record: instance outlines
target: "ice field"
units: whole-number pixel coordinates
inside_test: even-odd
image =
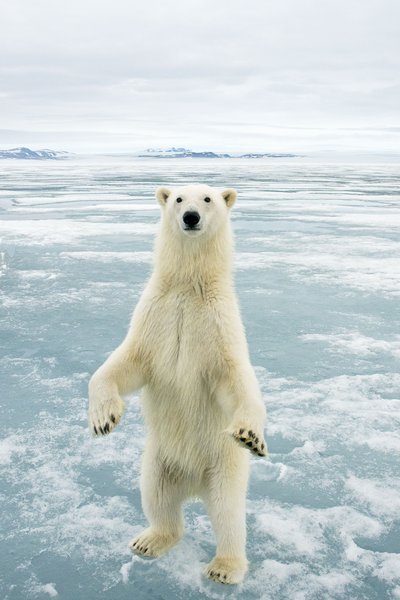
[[[398,164],[316,164],[303,160],[134,160],[107,158],[36,162],[0,161],[0,393],[1,415],[0,468],[1,529],[0,536],[0,599],[11,600],[58,598],[65,600],[153,600],[243,598],[270,600],[381,600],[400,598],[400,185]],[[160,213],[153,193],[158,184],[200,182],[237,188],[239,196],[231,215],[236,239],[235,280],[251,354],[268,410],[267,438],[271,460],[253,459],[247,506],[249,575],[240,587],[222,586],[204,579],[200,573],[214,555],[214,536],[201,502],[192,501],[185,507],[186,535],[177,547],[156,561],[132,556],[126,544],[146,524],[140,503],[138,475],[145,434],[137,396],[129,399],[126,413],[118,429],[107,438],[93,439],[87,429],[87,384],[90,376],[124,337],[131,313],[150,272],[153,241]]]

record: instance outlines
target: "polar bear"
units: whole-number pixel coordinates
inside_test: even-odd
[[[223,583],[239,583],[247,572],[245,506],[250,454],[265,456],[266,446],[263,435],[266,413],[255,374],[250,362],[247,343],[232,282],[232,236],[229,214],[237,195],[235,189],[220,189],[201,184],[174,188],[160,187],[155,192],[161,208],[161,225],[156,239],[154,269],[141,298],[134,311],[127,337],[91,378],[89,385],[89,426],[95,435],[109,434],[121,419],[124,409],[123,395],[142,389],[142,406],[147,432],[140,481],[143,509],[150,526],[130,542],[132,552],[152,557],[158,557],[176,544],[183,534],[182,503],[189,497],[200,497],[204,502],[214,528],[217,544],[216,555],[203,573],[211,579]]]

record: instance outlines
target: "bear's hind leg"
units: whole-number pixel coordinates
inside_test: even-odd
[[[245,549],[246,539],[246,513],[245,506],[248,476],[248,460],[246,454],[239,449],[239,453],[235,452],[235,456],[228,459],[227,464],[220,464],[217,470],[210,471],[202,495],[211,520],[216,537],[217,545],[216,555],[203,573],[209,578],[220,583],[238,584],[243,580],[248,568]]]
[[[135,553],[151,557],[158,557],[166,552],[179,541],[183,534],[184,526],[182,508],[182,503],[188,495],[188,487],[183,477],[170,469],[161,461],[156,452],[146,450],[143,459],[142,471],[140,484],[143,510],[151,526],[143,531],[130,542],[129,547]]]

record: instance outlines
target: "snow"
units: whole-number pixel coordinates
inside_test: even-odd
[[[66,600],[105,598],[165,599],[232,598],[328,600],[400,598],[400,448],[399,301],[400,289],[399,182],[396,165],[327,165],[288,161],[217,161],[185,161],[106,159],[39,162],[5,161],[1,164],[0,269],[0,395],[2,406],[2,433],[0,443],[0,495],[3,508],[0,537],[0,598],[15,600],[60,597]],[[146,523],[141,507],[138,477],[145,433],[137,396],[131,397],[123,421],[110,437],[94,440],[87,431],[87,383],[91,374],[124,336],[132,310],[149,275],[159,208],[153,194],[157,185],[193,182],[236,187],[240,194],[232,215],[236,238],[235,279],[252,358],[268,410],[267,436],[271,461],[253,460],[247,505],[249,576],[238,589],[220,588],[200,575],[215,550],[212,529],[200,501],[189,502],[185,509],[187,529],[183,541],[157,562],[132,556],[126,544]]]
[[[42,586],[42,591],[46,593],[51,597],[57,597],[58,595],[58,593],[54,585],[55,584],[49,583]]]

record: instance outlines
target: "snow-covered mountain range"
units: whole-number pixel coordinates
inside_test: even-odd
[[[299,156],[291,153],[248,153],[244,154],[236,153],[232,154],[224,153],[217,153],[210,151],[197,152],[183,147],[173,147],[168,149],[152,148],[148,148],[138,156],[142,158],[247,158],[251,159],[262,158],[282,158]]]
[[[19,147],[11,149],[4,150],[0,150],[0,159],[5,159],[10,158],[14,159],[37,160],[56,160],[68,158],[72,155],[68,152],[62,151],[58,151],[47,149],[36,150],[32,150],[26,147]]]

